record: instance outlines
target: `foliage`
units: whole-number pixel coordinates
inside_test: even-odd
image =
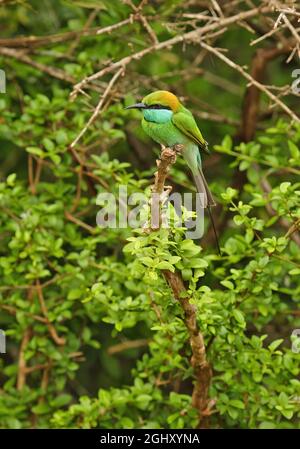
[[[291,332],[299,326],[300,256],[297,230],[300,214],[300,127],[284,118],[270,117],[251,142],[238,141],[234,126],[203,120],[201,128],[212,149],[213,169],[204,166],[214,193],[223,210],[218,209],[220,227],[222,255],[218,257],[214,245],[204,236],[201,244],[185,238],[185,230],[173,223],[171,228],[147,233],[140,229],[96,227],[97,193],[118,193],[120,185],[127,185],[128,192],[150,193],[155,157],[138,124],[139,114],[122,108],[145,92],[164,87],[190,99],[193,113],[213,102],[216,110],[237,120],[240,114],[240,96],[225,90],[218,90],[205,79],[189,75],[189,67],[199,51],[193,46],[183,53],[181,48],[166,49],[159,58],[154,52],[142,61],[136,61],[124,78],[113,101],[109,102],[75,149],[69,147],[87,121],[100,93],[91,90],[91,98],[69,102],[70,85],[16,59],[0,59],[6,71],[8,92],[0,98],[1,181],[0,186],[0,327],[6,331],[7,353],[1,355],[0,427],[6,428],[52,427],[57,428],[189,428],[197,426],[198,416],[190,401],[194,378],[188,334],[180,305],[174,298],[162,275],[163,270],[180,271],[197,310],[197,321],[205,339],[208,359],[213,369],[213,379],[209,394],[212,402],[211,427],[240,428],[299,428],[299,353],[292,351]],[[99,10],[94,19],[97,27],[108,26],[125,19],[132,12],[128,3],[102,1],[97,2],[51,2],[46,18],[42,2],[33,1],[2,7],[0,18],[12,17],[5,27],[7,35],[62,33],[82,29],[96,3]],[[75,42],[64,41],[52,44],[51,49],[37,51],[37,61],[61,70],[79,80],[98,70],[103,61],[120,59],[130,51],[123,43],[133,29],[128,25],[117,31],[113,39],[110,34],[92,35]],[[149,3],[145,12],[160,17],[153,20],[152,26],[160,40],[175,35],[180,27],[179,15],[186,11],[184,1],[157,2],[157,10]],[[183,163],[180,159],[170,174],[176,191],[191,191],[193,187]],[[130,44],[136,51],[149,45],[149,35],[139,22],[135,22]],[[235,41],[235,36],[247,43],[250,31],[232,28],[221,39],[224,46]],[[234,84],[236,75],[217,63],[224,77]],[[243,180],[238,186],[231,182],[237,175]],[[243,56],[250,59],[252,50],[245,44],[247,50]],[[239,47],[233,42],[231,51],[239,53]],[[282,81],[288,77],[282,69]]]

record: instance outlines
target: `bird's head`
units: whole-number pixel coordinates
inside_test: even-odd
[[[142,102],[131,105],[125,109],[138,109],[142,110],[144,117],[148,120],[158,122],[160,123],[168,120],[173,113],[177,112],[180,106],[180,102],[176,96],[170,92],[166,91],[156,91],[150,94],[149,94],[143,98]]]

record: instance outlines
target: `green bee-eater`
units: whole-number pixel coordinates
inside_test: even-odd
[[[207,143],[204,139],[191,112],[183,106],[175,95],[167,91],[156,91],[143,98],[142,102],[127,107],[127,109],[134,108],[140,109],[143,114],[142,126],[144,130],[152,139],[160,144],[168,147],[172,147],[178,144],[183,146],[182,154],[192,172],[197,188],[198,192],[203,194],[203,199],[202,203],[203,207],[215,206],[215,203],[204,176],[202,169],[201,158],[199,149],[208,152]]]

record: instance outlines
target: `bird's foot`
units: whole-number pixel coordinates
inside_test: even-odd
[[[177,154],[182,154],[182,149],[183,151],[184,146],[180,144],[177,144],[172,147],[172,148],[176,153]]]

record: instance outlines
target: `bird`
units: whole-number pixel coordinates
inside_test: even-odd
[[[142,127],[147,135],[162,146],[169,147],[182,146],[181,152],[191,171],[198,191],[200,193],[201,205],[208,210],[212,224],[216,239],[218,248],[220,252],[216,231],[210,208],[216,205],[202,170],[201,151],[209,153],[208,144],[203,137],[201,132],[192,113],[182,104],[176,95],[168,91],[162,90],[158,90],[145,96],[140,103],[127,106],[126,109],[138,109],[143,113]]]
[[[146,134],[156,142],[163,146],[170,147],[177,145],[182,145],[182,154],[190,169],[193,175],[198,192],[202,194],[202,207],[210,207],[216,204],[203,174],[200,151],[208,152],[208,144],[204,139],[191,112],[180,102],[176,95],[168,91],[159,90],[149,94],[143,98],[141,103],[137,103],[129,106],[125,109],[139,109],[143,112],[142,127]]]

